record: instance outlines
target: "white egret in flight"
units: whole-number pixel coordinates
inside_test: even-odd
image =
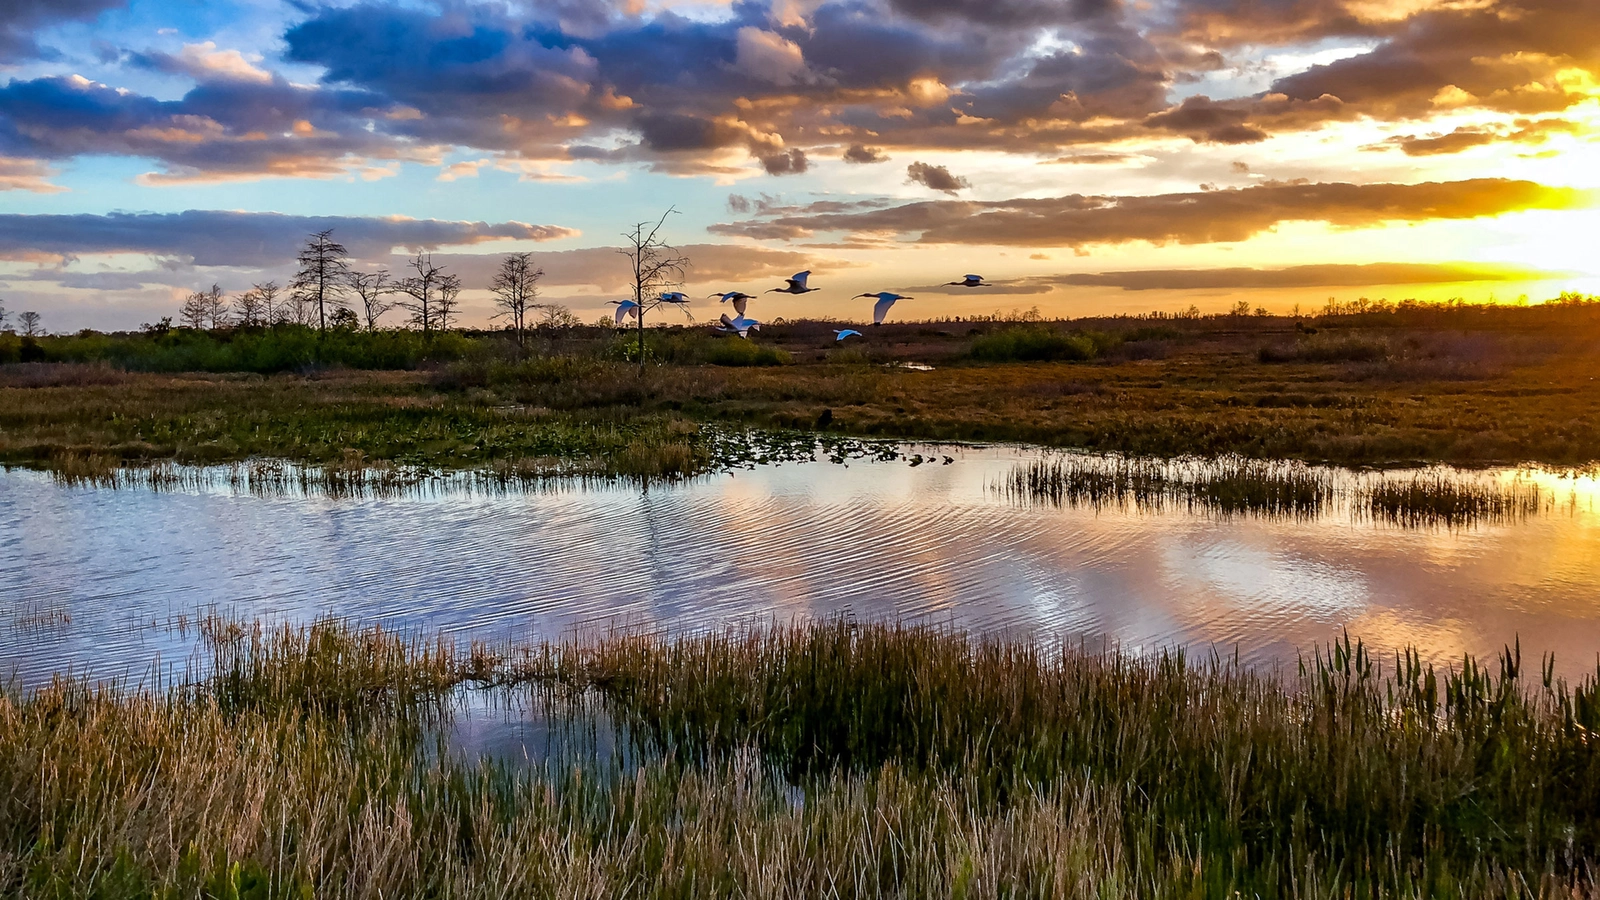
[[[719,297],[719,302],[732,302],[737,316],[744,316],[748,302],[754,296],[738,291],[732,291],[708,296]]]
[[[983,280],[983,276],[974,274],[968,274],[963,277],[963,280],[946,283],[947,285],[968,287],[991,286]]]
[[[795,274],[793,277],[786,279],[787,284],[784,288],[772,289],[766,292],[777,292],[795,294],[801,294],[814,291],[819,289],[807,286],[807,280],[811,272],[807,270]]]
[[[857,294],[857,298],[877,298],[873,311],[874,319],[873,325],[881,325],[890,308],[899,300],[914,299],[913,297],[901,295],[890,292],[882,292],[872,293]]]
[[[853,329],[843,329],[841,330],[834,330],[836,337],[836,341],[842,341],[851,336],[863,336],[860,332]]]
[[[625,318],[630,317],[638,318],[639,312],[639,304],[635,301],[630,299],[618,301],[614,300],[609,302],[618,306],[615,312],[615,323],[620,326]]]
[[[659,302],[683,305],[690,302],[689,298],[684,292],[664,292],[659,295],[658,300]]]
[[[716,330],[725,333],[736,334],[742,338],[748,339],[748,331],[753,330],[760,330],[761,325],[759,321],[741,315],[736,318],[731,318],[724,313],[720,318],[720,324]]]

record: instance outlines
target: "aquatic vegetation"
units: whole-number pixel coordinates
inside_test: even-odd
[[[1554,498],[1546,493],[1536,484],[1519,480],[1505,484],[1466,480],[1436,473],[1404,479],[1387,478],[1361,489],[1359,501],[1374,518],[1408,526],[1449,526],[1516,521],[1541,513],[1552,507]]]
[[[1018,465],[992,488],[1013,500],[1046,502],[1058,505],[1085,505],[1095,508],[1135,508],[1157,511],[1175,506],[1192,511],[1311,517],[1323,511],[1335,499],[1335,479],[1327,472],[1296,463],[1227,458],[1216,460],[1168,460],[1079,455],[1054,455]]]
[[[830,622],[679,638],[617,633],[543,646],[464,645],[333,623],[278,628],[213,619],[201,623],[205,652],[183,682],[140,689],[60,681],[28,694],[0,693],[0,892],[10,896],[597,896],[616,897],[985,896],[1593,896],[1600,843],[1600,703],[1593,678],[1573,686],[1534,672],[1509,648],[1493,669],[1470,660],[1439,673],[1406,655],[1386,669],[1348,638],[1306,657],[1297,672],[1278,675],[1172,652],[1136,657],[903,626]],[[477,759],[453,749],[448,737],[462,690],[522,697],[572,749],[545,761]],[[611,728],[636,751],[604,756],[581,738]]]

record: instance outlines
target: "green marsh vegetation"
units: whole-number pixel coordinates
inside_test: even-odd
[[[537,646],[457,644],[330,622],[281,630],[207,619],[194,677],[165,687],[95,686],[66,681],[0,697],[0,894],[25,897],[559,896],[564,897],[1186,897],[1593,896],[1600,835],[1600,706],[1593,678],[1573,686],[1525,666],[1514,648],[1489,667],[1470,661],[1441,672],[1408,655],[1383,666],[1347,639],[1306,657],[1294,672],[1265,672],[1171,652],[1136,657],[907,626],[829,622],[673,638],[617,633]],[[499,760],[464,755],[448,738],[463,692],[494,692],[546,717],[552,733],[568,736],[547,758]],[[602,752],[584,738],[604,730],[626,751]]]
[[[1590,466],[1600,452],[1600,401],[1591,366],[1600,341],[1600,306],[1584,297],[1540,306],[1359,305],[1296,318],[1252,315],[1129,317],[1047,322],[1028,317],[889,324],[839,346],[828,322],[772,323],[749,342],[682,327],[645,329],[645,374],[637,364],[637,335],[589,325],[529,329],[520,345],[508,332],[330,330],[323,338],[306,327],[171,329],[159,334],[50,336],[33,339],[32,362],[0,364],[0,462],[65,470],[106,464],[225,463],[267,456],[302,465],[339,466],[352,459],[379,466],[683,477],[727,465],[708,432],[817,430],[843,437],[945,441],[1008,441],[1164,458],[1232,456],[1362,466],[1429,464]],[[1075,340],[1094,344],[1092,359],[1029,361],[1036,347],[1072,346]],[[22,338],[0,334],[0,360],[20,360]],[[930,363],[931,372],[893,365],[906,362]]]

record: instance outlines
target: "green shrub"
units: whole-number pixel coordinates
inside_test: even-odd
[[[718,366],[775,366],[787,364],[792,360],[787,352],[775,347],[736,338],[725,338],[714,342],[705,355],[705,361]]]
[[[1008,328],[978,337],[974,341],[970,352],[973,358],[993,362],[1070,360],[1083,361],[1093,359],[1120,341],[1116,336],[1099,332],[1079,331],[1064,333],[1042,325],[1022,325]]]
[[[1297,362],[1373,362],[1388,359],[1391,351],[1388,343],[1380,338],[1369,338],[1356,335],[1334,335],[1310,334],[1304,336],[1293,345],[1285,346],[1263,346],[1258,353],[1259,360],[1264,363]]]
[[[271,328],[212,332],[184,329],[128,335],[111,335],[95,333],[43,338],[38,343],[38,360],[54,362],[105,362],[130,370],[160,372],[198,371],[270,373],[338,366],[359,369],[411,369],[425,363],[461,360],[476,351],[480,342],[454,332],[425,335],[411,331],[389,330],[371,332],[336,330],[322,334],[305,326],[282,325]],[[0,348],[0,359],[8,358]]]

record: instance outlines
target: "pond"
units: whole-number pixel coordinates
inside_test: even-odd
[[[1264,665],[1285,664],[1348,631],[1385,655],[1410,645],[1435,662],[1494,653],[1519,640],[1525,659],[1555,652],[1558,671],[1572,677],[1594,672],[1600,644],[1600,525],[1595,478],[1534,470],[1429,471],[1423,475],[1537,498],[1498,514],[1449,522],[1368,515],[1360,486],[1419,473],[1374,475],[1298,467],[1333,488],[1315,508],[1261,511],[1197,501],[1193,490],[1160,498],[1019,492],[1019,468],[1046,459],[1103,468],[1105,459],[1018,447],[906,447],[898,459],[804,462],[755,467],[670,485],[607,483],[491,491],[464,481],[427,482],[408,490],[338,496],[312,490],[250,488],[225,469],[193,470],[162,489],[70,486],[31,470],[0,471],[0,679],[33,686],[59,673],[141,679],[155,671],[180,672],[189,659],[196,630],[177,626],[211,613],[269,621],[308,621],[323,614],[490,640],[559,638],[584,629],[622,627],[687,631],[823,617],[919,621],[1139,652],[1180,645]]]

